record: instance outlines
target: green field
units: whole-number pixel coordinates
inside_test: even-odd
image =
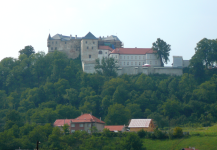
[[[147,150],[181,150],[182,148],[193,147],[200,150],[217,150],[217,125],[215,125],[211,127],[190,128],[183,128],[184,133],[185,132],[189,131],[190,135],[189,137],[185,137],[181,139],[165,140],[156,140],[144,139],[144,145],[146,146]]]

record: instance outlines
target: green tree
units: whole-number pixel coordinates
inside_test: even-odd
[[[169,55],[170,55],[169,53],[171,49],[169,44],[168,44],[164,41],[159,38],[158,38],[156,42],[152,44],[152,48],[155,52],[156,50],[156,54],[158,58],[160,58],[162,68],[163,67],[165,62],[167,65],[167,63],[169,60]]]
[[[98,74],[100,74],[104,75],[108,77],[112,76],[115,77],[117,76],[117,74],[115,66],[115,62],[114,58],[110,57],[111,58],[105,58],[103,57],[101,61],[101,63],[99,59],[96,59],[96,62],[95,69]]]
[[[178,127],[176,127],[175,129],[174,127],[174,132],[173,133],[174,137],[175,137],[179,138],[183,136],[183,133],[182,128]]]
[[[23,49],[19,51],[20,55],[24,54],[27,55],[28,58],[31,54],[35,53],[35,52],[34,48],[30,45],[29,46],[25,46],[24,49]]]
[[[129,109],[125,108],[122,104],[113,104],[115,105],[111,105],[108,109],[108,114],[105,119],[106,124],[111,125],[120,125],[127,124],[130,118],[131,118]]]

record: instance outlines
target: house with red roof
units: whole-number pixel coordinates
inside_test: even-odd
[[[110,125],[108,126],[103,127],[107,129],[108,129],[112,132],[122,132],[126,131],[126,126],[124,125]]]
[[[131,119],[129,124],[128,128],[130,128],[130,131],[134,131],[136,132],[143,129],[143,130],[147,131],[152,132],[154,131],[155,127],[154,123],[152,119]]]
[[[94,116],[91,114],[82,114],[82,115],[74,119],[58,119],[54,122],[54,126],[61,127],[65,124],[67,124],[69,125],[69,129],[70,133],[72,133],[76,131],[76,130],[85,131],[89,133],[91,133],[91,128],[95,126],[98,131],[100,132],[104,129],[105,123],[105,122],[101,120],[101,118],[99,119]]]

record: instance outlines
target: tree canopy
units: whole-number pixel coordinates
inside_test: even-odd
[[[159,38],[158,37],[157,41],[152,44],[152,48],[155,52],[156,50],[156,54],[158,58],[160,58],[162,68],[163,67],[165,62],[167,64],[168,60],[169,62],[169,57],[170,53],[169,53],[171,49],[169,44],[168,44],[164,41]]]

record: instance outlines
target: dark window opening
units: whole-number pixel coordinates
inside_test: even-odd
[[[95,44],[95,42],[92,43]]]
[[[53,50],[53,47],[51,47],[51,50]]]
[[[55,47],[55,50],[57,50],[57,47]]]
[[[65,43],[66,45],[66,42]]]
[[[102,54],[102,51],[99,51],[99,54]]]
[[[89,47],[86,48],[89,49]]]
[[[93,47],[92,48],[93,50]]]
[[[91,58],[91,55],[89,55],[89,58]]]
[[[86,43],[87,45],[87,40]]]

